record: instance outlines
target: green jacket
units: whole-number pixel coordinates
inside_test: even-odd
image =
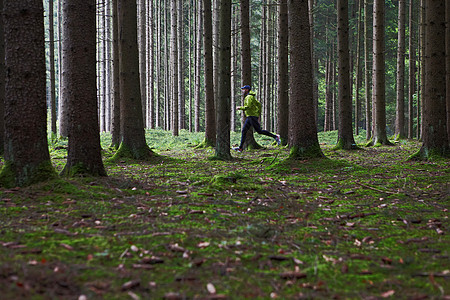
[[[256,98],[256,93],[252,91],[249,91],[248,95],[245,97],[244,102],[244,106],[238,107],[239,110],[243,110],[246,116],[254,116],[259,117],[261,113],[261,104]]]

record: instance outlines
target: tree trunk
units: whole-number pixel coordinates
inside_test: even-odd
[[[139,58],[137,38],[137,9],[135,1],[125,0],[118,0],[119,32],[119,56],[120,80],[121,104],[120,102],[121,114],[121,129],[122,141],[119,149],[114,157],[128,157],[136,159],[147,159],[151,157],[153,153],[148,147],[146,143],[144,129],[140,88],[139,69]]]
[[[0,174],[0,181],[2,185],[8,187],[23,186],[46,180],[56,175],[51,163],[48,148],[46,124],[46,76],[43,10],[43,2],[39,0],[25,0],[23,1],[4,1],[3,18],[4,24],[6,81],[5,86],[5,163]]]
[[[178,31],[177,27],[178,23],[177,18],[177,0],[171,0],[171,38],[170,42],[171,42],[170,48],[171,50],[170,59],[171,57],[171,69],[172,67],[170,85],[172,104],[172,132],[173,136],[179,136],[179,118],[178,95],[178,46]]]
[[[278,116],[278,133],[281,139],[282,145],[287,145],[288,131],[289,122],[288,124],[289,110],[289,87],[288,64],[288,23],[287,0],[281,0],[278,7],[278,74],[277,78],[278,82],[278,108],[277,112]]]
[[[213,57],[212,50],[213,52],[212,35],[212,19],[211,0],[203,0],[203,34],[204,56],[205,72],[204,70],[205,90],[205,135],[204,146],[210,146],[214,147],[216,143],[215,101],[214,97],[213,74]]]
[[[96,88],[96,0],[64,0],[63,5],[64,26],[63,47],[63,60],[66,91],[65,95],[69,111],[68,152],[67,162],[61,174],[68,176],[87,174],[95,176],[107,176],[102,162],[98,119],[98,110]]]
[[[361,59],[361,48],[362,28],[363,24],[362,23],[362,12],[363,14],[362,8],[363,0],[358,0],[358,4],[357,33],[356,59],[356,64],[355,68],[356,72],[356,76],[355,83],[356,83],[355,90],[355,111],[354,115],[355,125],[355,135],[359,135],[359,131],[361,116],[361,103],[360,92],[362,80]]]
[[[184,13],[183,0],[177,0],[178,20],[177,30],[178,44],[178,96],[178,126],[180,130],[186,128],[185,119],[185,72],[185,65],[184,63],[185,59],[184,38]]]
[[[138,38],[139,44],[138,42],[139,52],[139,73],[142,102],[142,107],[144,127],[146,123],[146,102],[147,97],[146,92],[146,79],[147,75],[146,62],[146,36],[145,32],[146,24],[146,9],[145,0],[138,0],[138,14],[139,12],[138,19]]]
[[[419,152],[414,156],[415,158],[432,159],[435,157],[450,157],[450,149],[447,131],[446,92],[446,72],[441,63],[446,61],[445,52],[445,34],[446,30],[445,19],[445,0],[439,1],[427,1],[426,12],[425,69],[425,92],[423,106],[423,144]]]
[[[369,21],[369,11],[370,13],[369,4],[369,0],[360,0],[364,2],[364,71],[365,101],[365,112],[366,118],[365,116],[366,122],[365,126],[366,128],[366,139],[370,140],[372,133],[372,120],[371,97],[372,99],[371,92],[371,88],[372,88],[370,80],[371,76],[370,70],[372,69],[370,65],[371,59],[369,55],[370,51],[370,44]]]
[[[311,57],[310,32],[308,17],[308,2],[305,0],[300,1],[288,0],[289,29],[290,53],[291,70],[290,75],[289,120],[289,144],[291,148],[289,157],[302,159],[306,158],[323,157],[318,140],[316,123],[314,111],[312,65]]]
[[[397,60],[397,75],[396,98],[396,108],[395,131],[395,140],[405,139],[405,114],[404,101],[405,69],[405,32],[406,10],[406,0],[399,0],[398,17],[398,37]],[[411,41],[411,35],[410,38]]]
[[[250,37],[250,5],[249,0],[241,0],[240,7],[241,31],[241,81],[242,85],[248,85],[252,86],[251,54]],[[252,127],[247,133],[245,141],[243,147],[245,149],[258,149],[262,148],[256,141],[254,137],[254,131]],[[242,114],[242,118],[241,129],[245,121],[245,116],[246,115]],[[243,102],[245,97],[242,97],[242,106]],[[261,92],[261,86],[260,89]]]
[[[113,55],[112,87],[113,85],[112,114],[111,129],[112,139],[110,147],[117,150],[119,148],[121,140],[120,117],[120,87],[119,64],[118,25],[117,4],[118,0],[112,0],[112,9],[113,43],[113,47],[112,51]]]
[[[148,52],[147,60],[149,76],[148,87],[148,94],[149,110],[147,116],[147,123],[149,128],[154,129],[155,127],[155,83],[156,79],[155,74],[155,60],[154,56],[155,52],[155,26],[154,1],[150,0],[148,2],[148,14],[147,14],[149,25],[148,32],[147,45],[149,53]]]
[[[54,42],[55,44],[54,33],[54,5],[53,1],[49,1],[49,56],[50,88],[50,95],[51,127],[51,131],[56,137],[57,131],[57,117],[56,112],[57,114],[56,101],[56,89],[55,85],[56,81],[55,70],[55,49]]]
[[[447,23],[446,32],[446,98],[447,118],[447,130],[448,140],[450,143],[450,5],[449,1],[446,1],[446,25]]]
[[[5,137],[5,122],[4,118],[5,112],[5,88],[6,72],[4,60],[0,65],[0,155],[4,155]],[[0,17],[0,57],[5,59],[5,43],[3,13]],[[3,12],[3,1],[0,0],[0,12]]]
[[[201,48],[202,40],[202,34],[203,30],[202,25],[202,16],[201,12],[202,8],[202,0],[198,0],[198,8],[199,12],[197,18],[198,29],[197,33],[196,50],[196,71],[195,86],[194,121],[194,128],[195,132],[199,132],[201,130],[200,126],[200,107],[201,99],[200,101],[201,93],[201,61],[202,46]]]
[[[348,28],[348,0],[337,0],[338,9],[337,15],[338,21],[338,90],[339,114],[339,125],[338,140],[335,149],[344,149],[348,150],[357,148],[354,140],[352,126],[352,103],[350,81],[349,37]]]
[[[58,107],[58,111],[59,117],[58,115],[59,125],[59,135],[63,138],[67,138],[68,134],[68,117],[67,106],[66,106],[64,93],[65,93],[63,73],[64,66],[62,60],[62,38],[63,34],[62,29],[63,25],[62,10],[62,1],[58,1],[58,41],[59,45],[58,49],[59,53],[59,90],[58,101],[59,99]]]
[[[409,84],[408,107],[408,111],[409,115],[408,122],[408,138],[412,139],[414,134],[413,130],[414,120],[414,96],[416,89],[416,46],[415,48],[416,42],[415,26],[416,21],[415,19],[416,11],[414,8],[414,0],[410,0],[409,3],[410,4],[409,11],[409,73]]]
[[[217,107],[216,117],[217,123],[217,134],[215,155],[218,159],[225,160],[231,160],[230,147],[230,99],[231,95],[230,91],[231,63],[231,1],[225,0],[220,0],[219,9],[219,33],[218,42],[219,68]]]
[[[385,2],[380,0],[374,0],[373,19],[373,26],[374,30],[373,37],[373,95],[372,100],[374,109],[373,128],[373,136],[371,144],[375,146],[384,145],[392,145],[387,137],[386,128],[386,113],[385,108],[386,104],[385,87],[385,22]]]
[[[265,70],[264,74],[265,76],[264,95],[261,94],[262,99],[264,104],[264,118],[261,117],[262,125],[269,130],[271,130],[270,126],[271,120],[271,89],[272,67],[272,38],[271,40],[272,32],[271,20],[272,18],[272,8],[270,0],[268,0],[266,12],[267,12],[266,27],[266,31],[265,29],[266,36],[265,40],[266,44],[265,49],[266,49]]]

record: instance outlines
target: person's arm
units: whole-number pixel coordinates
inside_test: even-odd
[[[244,106],[240,106],[236,108],[239,110],[241,110],[245,111],[249,109],[249,98],[251,97],[247,96],[246,96],[244,100]]]

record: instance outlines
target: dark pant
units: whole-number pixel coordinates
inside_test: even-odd
[[[250,116],[246,118],[246,119],[243,126],[242,131],[240,146],[242,149],[246,138],[246,135],[251,126],[252,127],[253,127],[257,133],[271,137],[275,139],[276,135],[273,134],[266,130],[262,130],[260,124],[258,120],[258,117],[254,116]]]

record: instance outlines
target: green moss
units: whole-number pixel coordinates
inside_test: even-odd
[[[291,147],[289,157],[289,159],[305,159],[316,158],[320,158],[324,157],[324,156],[319,145],[320,144],[316,144],[311,146],[307,148],[304,148],[295,146]]]
[[[115,161],[122,158],[128,158],[146,161],[144,160],[149,160],[154,157],[155,157],[156,154],[146,145],[145,146],[138,149],[132,149],[127,146],[122,142],[119,148],[116,153],[110,160]]]
[[[70,166],[66,165],[66,166],[63,170],[60,175],[62,176],[73,177],[79,175],[100,176],[106,176],[106,172],[105,172],[104,168],[100,168],[100,167],[93,169],[81,162]]]
[[[210,148],[214,148],[215,147],[215,143],[209,140],[208,140],[205,138],[201,143],[194,147],[194,149]]]
[[[1,171],[0,176],[0,185],[5,187],[24,186],[28,186],[40,182],[49,180],[56,177],[57,175],[54,169],[50,160],[41,162],[38,166],[29,165],[24,167],[19,172],[12,161],[6,161]]]
[[[409,160],[416,161],[437,161],[450,158],[450,152],[448,148],[427,148],[423,146],[422,147],[419,151],[418,151],[409,157]]]

